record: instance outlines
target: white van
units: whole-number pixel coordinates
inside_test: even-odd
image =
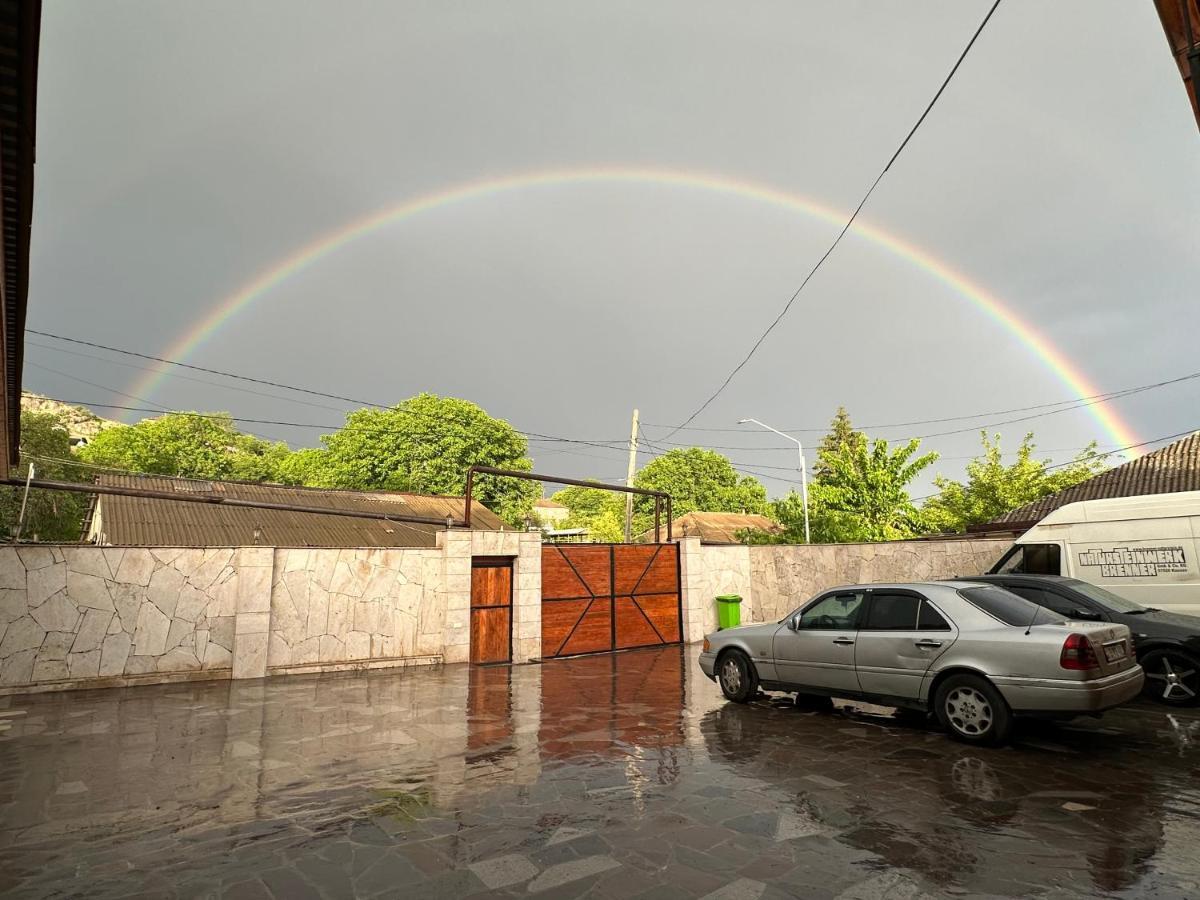
[[[992,569],[991,573],[1053,574],[1067,576],[1101,586],[1142,605],[1200,616],[1200,491],[1193,491],[1077,502],[1060,507],[1023,534]]]

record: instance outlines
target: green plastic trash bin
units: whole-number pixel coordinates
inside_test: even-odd
[[[730,594],[717,596],[719,630],[740,626],[740,605],[742,601],[742,596]]]

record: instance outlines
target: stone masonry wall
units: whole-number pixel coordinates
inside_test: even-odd
[[[470,651],[470,606],[473,556],[507,556],[513,559],[513,659],[519,663],[540,656],[540,534],[449,531],[440,533],[437,548],[381,549],[279,549],[268,547],[189,549],[38,545],[0,546],[0,693],[204,678],[256,679],[271,674],[444,662],[466,662]]]
[[[751,588],[754,598],[754,621],[776,621],[820,591],[842,584],[919,581],[982,573],[992,566],[1011,543],[1008,539],[965,539],[942,541],[903,541],[879,543],[827,545],[766,545],[750,547]]]
[[[235,564],[233,548],[204,550],[38,546],[0,547],[0,687],[84,679],[227,670],[232,668],[240,568]]]
[[[445,606],[439,602],[442,574],[442,552],[437,549],[414,548],[410,549],[281,549],[274,551],[274,576],[271,588],[271,621],[267,665],[270,669],[308,665],[442,655]]]

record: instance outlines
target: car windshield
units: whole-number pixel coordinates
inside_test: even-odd
[[[960,589],[958,593],[976,607],[1009,625],[1024,627],[1039,624],[1061,624],[1067,620],[1057,613],[1037,605],[1002,588],[992,585],[983,585]]]
[[[1074,590],[1100,605],[1109,611],[1126,614],[1138,614],[1146,612],[1147,608],[1135,602],[1128,600],[1101,587],[1080,581],[1074,581],[1069,584]]]

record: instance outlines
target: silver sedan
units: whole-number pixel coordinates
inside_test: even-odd
[[[1136,698],[1143,685],[1143,673],[1133,657],[1130,628],[1114,623],[1072,622],[996,586],[959,581],[933,583],[844,586],[823,593],[777,623],[759,624],[720,631],[705,638],[699,664],[707,676],[716,680],[729,701],[746,702],[761,688],[805,695],[867,700],[893,706],[933,712],[954,737],[972,743],[1003,743],[1016,715],[1063,716],[1099,712]]]

